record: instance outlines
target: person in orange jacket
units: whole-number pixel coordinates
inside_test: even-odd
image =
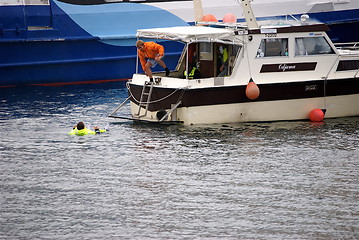
[[[164,55],[164,47],[161,45],[154,42],[145,42],[141,40],[136,41],[136,46],[138,49],[138,55],[143,69],[146,75],[150,78],[150,82],[153,82],[153,77],[151,67],[154,68],[157,64],[157,63],[164,68],[166,72],[166,76],[170,75],[170,71],[162,59]]]

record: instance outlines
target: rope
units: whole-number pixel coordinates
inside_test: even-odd
[[[327,95],[326,93],[327,81],[329,76],[332,71],[332,70],[336,64],[340,57],[340,55],[338,55],[336,59],[330,69],[327,74],[324,78],[323,94],[324,94],[323,98],[324,102],[324,107],[326,110],[327,106],[327,98],[326,100]]]
[[[164,97],[157,100],[148,102],[148,104],[152,104],[155,103],[160,102],[168,98],[174,94],[178,91],[180,90],[184,90],[188,88],[177,88],[177,89],[168,95]],[[129,82],[127,82],[126,85],[127,88],[129,93],[134,101],[139,104],[141,102],[135,98],[131,91],[129,86]]]
[[[250,78],[251,80],[252,78],[252,74],[250,65],[248,49],[249,42],[246,42],[248,43],[243,45],[243,46],[245,53],[246,51],[247,59],[248,67]],[[243,41],[244,43],[244,40]]]

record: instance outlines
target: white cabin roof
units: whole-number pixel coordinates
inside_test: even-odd
[[[137,30],[137,37],[140,38],[163,39],[177,41],[181,41],[186,43],[197,42],[225,42],[240,43],[240,40],[237,38],[233,29],[221,28],[208,27],[202,26],[181,26],[177,27],[161,28],[145,29],[141,29]]]

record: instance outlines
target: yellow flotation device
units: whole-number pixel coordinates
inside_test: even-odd
[[[75,128],[69,132],[68,135],[72,135],[83,136],[89,134],[94,134],[106,132],[106,130],[104,129],[97,129],[94,131],[91,130],[86,128],[79,130],[76,128]]]

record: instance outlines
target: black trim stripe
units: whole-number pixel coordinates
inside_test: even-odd
[[[215,87],[200,89],[192,89],[180,90],[157,87],[155,86],[151,97],[151,101],[155,101],[159,99],[165,98],[166,99],[163,101],[149,105],[149,111],[157,111],[161,109],[169,109],[172,104],[176,104],[181,99],[182,103],[179,107],[187,107],[211,105],[252,102],[253,100],[248,99],[245,94],[246,86]],[[263,101],[286,100],[321,97],[324,97],[324,87],[325,81],[321,80],[315,81],[297,82],[291,83],[259,84],[260,96],[255,101]],[[348,79],[332,80],[327,80],[326,88],[325,92],[326,96],[333,96],[355,94],[359,94],[359,79],[352,78]],[[142,87],[134,84],[130,83],[130,92],[139,100],[141,95]],[[169,94],[173,94],[170,97],[166,98]]]

